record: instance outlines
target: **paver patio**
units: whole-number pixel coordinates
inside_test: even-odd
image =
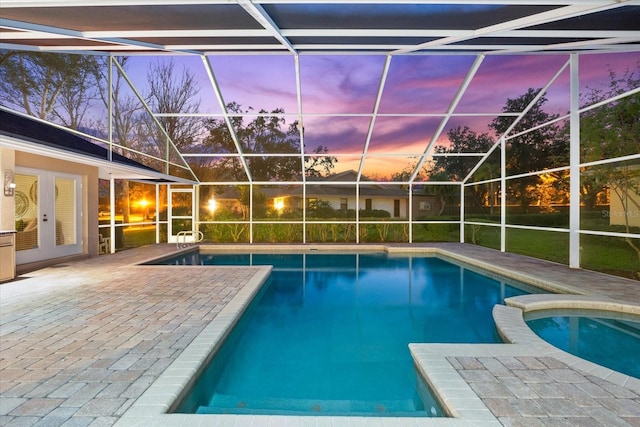
[[[14,281],[0,285],[0,426],[108,426],[114,424],[203,329],[255,273],[248,267],[164,268],[137,267],[130,264],[176,250],[174,245],[155,245],[60,265],[25,274]],[[593,426],[640,425],[640,394],[636,391],[575,370],[554,358],[543,356],[492,356],[468,354],[446,358],[504,426],[584,425]],[[577,271],[555,264],[467,245],[429,245],[445,247],[465,257],[538,275],[542,279],[564,282],[590,295],[605,291],[608,297],[622,298],[627,302],[640,304],[640,283],[584,271]]]

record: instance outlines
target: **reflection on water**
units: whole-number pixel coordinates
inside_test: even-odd
[[[182,406],[179,412],[222,413],[295,413],[432,416],[442,414],[427,389],[417,377],[408,348],[411,342],[483,343],[499,342],[491,314],[492,307],[507,297],[527,293],[520,289],[434,257],[390,257],[383,253],[331,255],[324,254],[287,254],[193,255],[173,261],[177,264],[188,262],[223,265],[274,265],[271,281],[259,295]]]
[[[636,321],[598,317],[573,316],[559,316],[545,317],[527,321],[527,325],[540,337],[556,347],[582,358],[625,374],[640,378],[640,322]]]

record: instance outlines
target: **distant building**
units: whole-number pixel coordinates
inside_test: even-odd
[[[255,191],[264,196],[264,204],[268,210],[289,213],[303,210],[305,197],[307,210],[315,209],[321,206],[344,212],[356,210],[356,185],[357,171],[349,170],[325,177],[309,177],[306,181],[306,194],[303,195],[302,185],[294,184],[275,186],[263,186]],[[386,211],[392,219],[408,219],[409,205],[409,194],[406,186],[398,184],[383,184],[373,181],[368,181],[363,176],[359,188],[359,211]],[[429,192],[429,185],[415,189],[413,193],[412,218],[417,219],[442,215],[445,204],[440,196]],[[239,218],[247,219],[249,215],[247,206],[243,205],[241,192],[237,187],[229,186],[221,193],[215,195],[217,206]]]
[[[307,178],[306,197],[307,208],[316,208],[319,202],[324,202],[335,210],[347,211],[356,209],[356,184],[348,184],[357,180],[357,171],[350,170],[325,177],[313,177]],[[369,183],[365,181],[359,188],[359,210],[375,210],[388,212],[391,218],[408,218],[408,194],[405,188],[398,185],[385,185],[374,182]],[[302,209],[304,201],[302,186],[293,185],[260,189],[267,197],[267,204],[278,210]],[[323,185],[313,185],[314,181]]]
[[[640,165],[637,165],[628,167],[628,173],[632,174],[632,183],[635,179],[635,185],[629,185],[620,198],[620,194],[612,189],[610,192],[610,204],[609,217],[610,225],[627,225],[627,220],[630,227],[640,227],[640,192]]]

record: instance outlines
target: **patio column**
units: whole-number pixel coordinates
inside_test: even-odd
[[[501,159],[500,186],[500,209],[501,213],[500,238],[500,249],[502,252],[506,252],[506,227],[507,205],[507,191],[506,168],[506,158],[507,154],[506,145],[506,141],[504,135],[500,140]]]
[[[465,219],[464,221],[465,215],[465,186],[463,181],[460,186],[460,231],[460,243],[465,243]]]
[[[111,237],[109,244],[110,243],[109,253],[116,253],[116,243],[115,220],[115,215],[116,211],[115,202],[115,179],[112,175],[109,180],[110,184],[109,186],[110,192],[109,196],[110,198],[110,215],[109,228],[110,232],[109,236]]]
[[[412,231],[413,225],[413,200],[412,202],[413,194],[413,184],[410,183],[408,187],[408,193],[409,197],[408,204],[407,210],[408,209],[407,215],[409,224],[408,225],[408,241],[409,243],[413,243],[413,235]]]
[[[154,218],[154,224],[156,232],[156,244],[161,243],[160,238],[161,233],[160,232],[160,223],[159,219],[160,207],[161,206],[160,202],[160,184],[155,184],[155,206],[156,206]]]
[[[579,55],[574,53],[570,58],[570,168],[570,208],[569,217],[570,221],[569,262],[569,268],[580,268],[580,236],[579,232],[580,226],[580,125],[579,102]]]

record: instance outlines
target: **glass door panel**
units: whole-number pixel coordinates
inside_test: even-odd
[[[39,219],[38,190],[39,176],[28,174],[15,174],[15,181],[16,185],[15,196],[16,244],[16,251],[23,251],[39,248]]]
[[[55,205],[56,235],[55,242],[56,246],[69,245],[77,244],[77,240],[76,189],[76,183],[74,179],[55,177]]]

